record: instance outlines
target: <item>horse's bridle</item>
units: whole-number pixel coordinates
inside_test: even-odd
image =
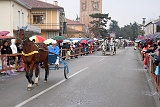
[[[20,30],[18,30],[18,36],[16,36],[16,39],[19,39],[21,42],[21,44],[25,44],[24,43],[27,39],[24,34],[24,39],[20,38],[19,36]],[[24,32],[25,34],[25,31]]]
[[[39,51],[35,51],[28,53],[24,53],[22,50],[22,54],[25,56],[29,56],[32,55],[36,53],[38,53],[38,57],[36,58],[36,62],[38,62],[40,55],[40,50],[38,45],[36,43],[35,46],[37,46],[38,50]],[[23,49],[23,44],[26,42],[27,38],[25,35],[25,30],[24,32],[23,36],[24,34],[24,39],[23,39],[19,37],[20,30],[18,30],[18,36],[16,38],[20,40],[21,42],[22,47]]]

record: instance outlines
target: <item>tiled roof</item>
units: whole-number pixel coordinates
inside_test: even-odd
[[[40,1],[36,0],[19,0],[21,1],[33,8],[36,9],[34,8],[41,9],[47,8],[48,10],[48,8],[55,9],[65,9],[59,6],[56,6],[52,4]]]
[[[14,2],[15,2],[26,8],[30,9],[32,8],[28,5],[27,5],[23,2],[21,1],[23,0],[14,0]]]
[[[84,25],[79,22],[72,20],[66,18],[67,25]]]
[[[67,31],[69,32],[78,33],[85,33],[82,31],[80,31],[67,27]]]

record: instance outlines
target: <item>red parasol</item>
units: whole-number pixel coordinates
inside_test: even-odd
[[[0,36],[0,39],[9,39],[10,37],[10,39],[15,37],[9,36]]]
[[[57,43],[62,43],[64,41],[62,40],[57,40],[56,39]]]
[[[44,42],[45,40],[45,38],[39,35],[35,35],[29,38],[32,42],[33,38],[37,44],[39,42]]]
[[[88,44],[88,41],[86,40],[81,40],[80,43]]]
[[[0,36],[5,36],[11,32],[8,31],[0,31]]]

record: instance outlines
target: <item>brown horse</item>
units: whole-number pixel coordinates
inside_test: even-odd
[[[38,85],[39,71],[39,63],[40,63],[44,62],[43,63],[45,70],[45,77],[44,81],[46,82],[47,80],[48,74],[49,76],[48,62],[48,53],[47,49],[48,51],[47,45],[46,45],[43,43],[41,43],[37,44],[29,40],[29,36],[28,38],[25,34],[25,30],[23,29],[21,29],[17,31],[16,43],[20,43],[22,45],[23,49],[22,54],[22,58],[24,62],[25,65],[26,77],[29,83],[27,89],[30,90],[32,89],[32,85],[35,83],[37,85]],[[35,67],[35,73],[36,79],[35,77],[35,81],[34,83],[32,79],[33,75],[33,71]]]

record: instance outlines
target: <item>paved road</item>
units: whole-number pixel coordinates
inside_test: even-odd
[[[54,71],[50,71],[49,81],[46,83],[43,82],[44,75],[44,71],[41,70],[39,85],[40,86],[34,87],[32,91],[27,91],[27,81],[24,73],[20,73],[16,76],[14,76],[0,80],[0,107],[159,107],[156,102],[154,97],[145,94],[151,91],[147,81],[146,75],[146,71],[142,67],[142,63],[139,58],[137,51],[133,50],[133,47],[124,49],[119,49],[116,56],[102,56],[101,52],[97,52],[91,55],[79,57],[78,59],[68,60],[67,62],[70,68],[70,78],[67,80],[64,79],[62,70]]]

